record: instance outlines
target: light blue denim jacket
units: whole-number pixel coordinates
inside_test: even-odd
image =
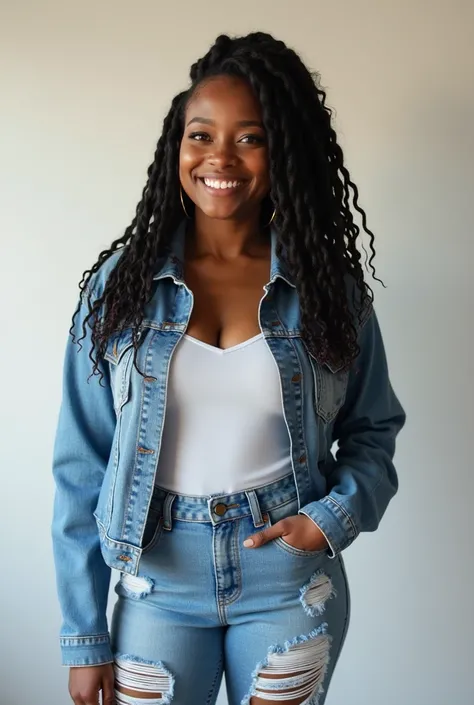
[[[103,387],[96,376],[87,381],[92,370],[89,335],[83,341],[81,350],[68,339],[64,368],[63,396],[55,442],[53,464],[56,490],[52,531],[58,590],[63,619],[60,640],[64,665],[92,665],[112,661],[106,615],[111,568],[133,575],[137,572],[143,548],[142,541],[156,476],[165,414],[168,376],[173,352],[186,330],[194,300],[183,279],[184,223],[175,234],[172,254],[157,263],[154,294],[145,311],[137,364],[145,376],[140,376],[133,365],[133,351],[130,329],[111,337],[100,368],[104,376]],[[405,422],[405,414],[391,387],[382,339],[375,313],[369,310],[359,330],[360,353],[349,372],[320,365],[307,352],[302,338],[297,291],[275,250],[276,232],[272,233],[271,275],[259,308],[259,324],[280,372],[284,414],[291,442],[291,459],[301,512],[313,520],[327,537],[333,557],[351,544],[361,531],[374,531],[398,485],[393,462],[396,435]],[[82,295],[81,307],[75,322],[75,334],[80,337],[89,302],[102,295],[108,275],[121,255],[119,251],[105,262]],[[339,442],[336,456],[331,451],[334,441]]]

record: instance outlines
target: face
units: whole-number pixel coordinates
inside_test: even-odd
[[[218,219],[242,219],[254,217],[260,210],[261,203],[270,190],[267,143],[259,104],[251,89],[244,81],[237,78],[223,76],[211,79],[198,88],[189,102],[185,114],[185,127],[181,144],[179,170],[182,187],[198,209],[208,217]]]

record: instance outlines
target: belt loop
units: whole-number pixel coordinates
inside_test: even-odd
[[[255,490],[250,490],[245,492],[248,500],[251,512],[254,525],[255,528],[259,528],[265,525],[257,496]]]
[[[169,532],[172,528],[172,511],[171,513],[173,503],[176,497],[176,495],[172,493],[167,493],[163,505],[163,528]]]

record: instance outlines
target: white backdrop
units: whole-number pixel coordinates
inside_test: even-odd
[[[474,4],[468,0],[336,0],[330,3],[319,0],[241,0],[237,5],[215,0],[177,2],[108,0],[3,2],[0,7],[0,85],[2,124],[0,143],[1,344],[2,396],[0,427],[3,567],[0,589],[0,705],[66,705],[66,669],[60,669],[57,642],[59,616],[55,593],[49,531],[53,485],[49,469],[59,400],[63,351],[80,275],[131,220],[170,98],[187,84],[188,65],[223,31],[242,33],[256,28],[270,31],[298,49],[308,64],[322,73],[349,164],[377,238],[378,270],[389,288],[376,288],[377,308],[385,338],[394,385],[410,416],[396,453],[402,488],[376,535],[362,536],[346,554],[353,599],[352,627],[327,703],[333,705],[473,705],[472,668],[473,595],[472,504],[474,486],[470,437],[473,419],[471,284],[474,96],[474,56],[469,44],[474,24]]]

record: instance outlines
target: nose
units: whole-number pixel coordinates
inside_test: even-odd
[[[224,169],[235,165],[237,161],[237,157],[232,144],[224,143],[219,144],[215,143],[213,146],[214,148],[208,157],[208,164],[218,169]]]

